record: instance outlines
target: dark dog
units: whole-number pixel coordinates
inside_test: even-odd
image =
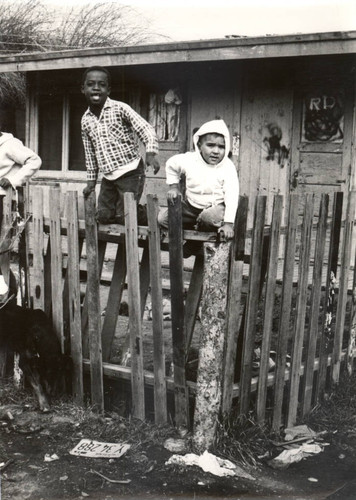
[[[53,330],[49,320],[45,313],[39,309],[27,309],[19,306],[9,301],[0,310],[0,351],[7,351],[11,356],[14,352],[19,354],[19,365],[24,374],[26,380],[30,385],[38,398],[40,409],[46,413],[50,408],[49,400],[50,396],[58,393],[63,383],[68,358],[62,355],[59,341]]]

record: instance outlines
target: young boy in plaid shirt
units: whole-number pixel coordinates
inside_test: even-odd
[[[97,221],[102,224],[119,223],[124,225],[124,192],[133,192],[138,204],[143,190],[145,179],[145,163],[140,156],[139,147],[135,138],[135,132],[146,147],[146,164],[152,167],[156,175],[160,167],[157,157],[158,151],[158,141],[153,127],[147,122],[126,103],[110,99],[111,81],[109,72],[104,68],[96,66],[89,68],[84,72],[81,89],[86,98],[89,107],[82,117],[81,126],[87,173],[87,185],[82,192],[85,198],[95,189],[99,171],[102,175],[101,187],[98,199]]]

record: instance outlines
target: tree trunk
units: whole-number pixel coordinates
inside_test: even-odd
[[[227,295],[230,243],[224,243],[216,245],[212,243],[204,243],[204,250],[205,256],[202,301],[202,312],[201,316],[202,332],[200,341],[199,362],[197,380],[197,388],[193,432],[193,444],[197,451],[202,452],[209,449],[214,444],[217,422],[220,410],[222,394],[223,366],[223,359],[226,328]]]

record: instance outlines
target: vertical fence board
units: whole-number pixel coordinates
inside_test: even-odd
[[[186,427],[188,424],[188,394],[185,377],[186,344],[184,328],[184,302],[183,279],[183,253],[182,246],[183,240],[181,202],[181,197],[180,195],[174,203],[168,200],[169,225],[169,251],[170,271],[171,293],[171,302],[173,354],[175,397],[175,418],[177,427]]]
[[[233,391],[237,345],[241,322],[241,308],[242,286],[245,246],[247,221],[248,211],[248,197],[240,196],[234,226],[234,238],[231,248],[232,254],[230,268],[227,314],[227,326],[224,368],[223,396],[222,403],[222,410],[225,414],[231,410]]]
[[[33,189],[32,212],[33,210],[32,219],[33,251],[33,266],[31,280],[31,294],[33,298],[33,307],[45,310],[45,296],[44,273],[44,244],[43,221],[43,190],[39,187],[34,187]]]
[[[161,254],[160,231],[157,220],[158,212],[158,200],[157,196],[147,195],[147,206],[149,230],[149,253],[152,311],[153,347],[154,387],[154,397],[155,419],[156,424],[167,423],[167,397],[165,375],[164,329],[163,327],[162,282]]]
[[[103,361],[108,362],[110,358],[113,340],[115,335],[116,326],[119,313],[120,305],[122,299],[122,295],[125,283],[127,266],[126,265],[126,260],[125,243],[118,243],[117,250],[109,293],[106,310],[103,323],[102,334],[102,345]]]
[[[319,330],[319,317],[321,293],[322,275],[325,248],[328,208],[329,196],[326,194],[321,194],[320,207],[315,247],[313,276],[311,298],[311,304],[309,314],[309,321],[307,337],[307,342],[305,355],[304,386],[304,392],[302,400],[302,415],[305,416],[310,412],[312,401],[312,396],[314,381],[314,367],[317,341]]]
[[[82,349],[81,326],[80,281],[80,252],[78,232],[78,205],[77,192],[67,192],[68,249],[68,261],[67,265],[68,287],[68,302],[70,342],[70,350],[72,359],[73,373],[72,379],[73,395],[78,405],[83,403],[83,366]]]
[[[300,255],[297,296],[296,315],[295,327],[294,331],[290,379],[290,390],[288,407],[287,426],[294,426],[297,416],[299,387],[300,383],[302,354],[305,329],[305,318],[307,301],[308,283],[309,264],[313,221],[314,205],[314,195],[308,193],[305,198],[305,204],[302,227],[302,232],[300,246]]]
[[[283,196],[275,196],[274,200],[272,216],[267,272],[266,289],[264,308],[264,319],[261,350],[259,378],[257,398],[257,419],[261,424],[265,418],[267,390],[267,381],[269,366],[270,350],[273,321],[273,315],[275,298],[276,280],[278,264],[278,259],[280,232],[283,204]]]
[[[10,262],[10,252],[6,251],[10,248],[11,243],[12,231],[11,227],[12,225],[12,189],[7,189],[5,195],[3,199],[3,216],[1,228],[0,233],[0,248],[1,252],[5,252],[0,254],[0,268],[3,276],[6,283],[9,284]]]
[[[86,241],[87,263],[87,298],[89,314],[88,319],[89,346],[90,356],[91,394],[92,403],[93,407],[99,412],[103,411],[104,407],[103,375],[102,366],[101,335],[100,286],[98,255],[97,226],[95,216],[95,193],[93,191],[85,201],[85,223]]]
[[[298,208],[299,198],[297,194],[292,194],[289,198],[288,220],[285,249],[284,254],[284,262],[282,286],[280,315],[276,353],[276,359],[274,389],[274,400],[272,426],[274,430],[279,431],[282,421],[282,412],[285,383],[286,358],[289,333],[289,328],[293,287],[293,280],[295,261],[295,254],[296,238],[298,218]]]
[[[247,310],[245,326],[245,331],[240,388],[240,413],[245,414],[248,412],[250,400],[251,383],[252,375],[252,364],[255,340],[256,326],[256,319],[258,307],[258,300],[255,299],[260,295],[261,276],[263,237],[266,207],[266,196],[258,196],[256,202],[254,215],[253,234],[252,245],[248,296],[247,299]]]
[[[326,279],[325,292],[322,310],[322,315],[321,322],[322,328],[319,353],[319,367],[317,375],[317,400],[322,400],[326,386],[328,359],[331,347],[331,331],[332,315],[334,296],[334,287],[333,283],[337,273],[338,256],[339,248],[341,225],[343,198],[343,192],[338,192],[334,194],[332,217],[330,234],[329,252]]]
[[[351,253],[353,229],[353,222],[355,217],[356,199],[356,191],[351,191],[348,198],[344,232],[343,237],[342,253],[341,257],[340,272],[339,286],[335,327],[334,343],[332,357],[332,380],[333,384],[337,384],[339,381],[342,346],[342,342],[344,334],[348,281],[348,276],[350,268]]]
[[[50,193],[51,201],[49,210],[50,218],[51,261],[51,285],[52,307],[52,319],[53,327],[60,341],[62,352],[64,352],[64,338],[63,315],[63,294],[62,265],[61,230],[60,213],[60,188],[50,188]]]
[[[137,208],[133,193],[125,193],[124,197],[125,211],[126,254],[127,260],[127,270],[129,322],[131,360],[131,376],[132,398],[132,416],[144,420],[145,416],[144,391],[143,362],[142,333],[141,303],[140,288],[140,280],[139,257],[137,237]]]

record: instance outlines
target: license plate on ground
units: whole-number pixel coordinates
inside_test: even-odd
[[[88,439],[82,439],[70,452],[70,454],[78,456],[88,457],[103,458],[118,458],[125,454],[131,446],[129,444],[119,443],[108,443],[95,441]]]

